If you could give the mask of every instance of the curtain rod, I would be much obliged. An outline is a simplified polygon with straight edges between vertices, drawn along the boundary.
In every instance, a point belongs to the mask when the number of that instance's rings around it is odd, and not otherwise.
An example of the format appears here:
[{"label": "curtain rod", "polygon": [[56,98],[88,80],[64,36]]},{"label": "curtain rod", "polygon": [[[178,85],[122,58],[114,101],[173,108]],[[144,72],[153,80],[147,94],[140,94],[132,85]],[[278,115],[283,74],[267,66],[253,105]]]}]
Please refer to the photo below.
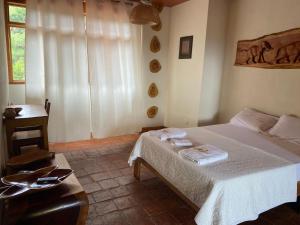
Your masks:
[{"label": "curtain rod", "polygon": [[[134,5],[132,4],[137,3],[141,1],[139,0],[124,0],[124,3],[127,4]],[[115,3],[119,3],[123,0],[110,0],[111,2]],[[85,3],[89,0],[83,0],[84,4]],[[103,0],[101,1],[106,1],[104,0]]]}]

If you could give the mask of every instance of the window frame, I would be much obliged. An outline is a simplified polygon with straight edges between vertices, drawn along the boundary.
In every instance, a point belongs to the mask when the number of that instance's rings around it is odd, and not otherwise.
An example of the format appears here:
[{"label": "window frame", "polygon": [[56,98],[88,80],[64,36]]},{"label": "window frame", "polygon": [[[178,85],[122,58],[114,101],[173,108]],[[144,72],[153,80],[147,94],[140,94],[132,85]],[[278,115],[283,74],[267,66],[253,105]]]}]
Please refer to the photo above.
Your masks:
[{"label": "window frame", "polygon": [[25,80],[14,80],[13,75],[12,55],[11,42],[10,28],[13,27],[18,28],[24,28],[26,33],[26,25],[25,23],[15,22],[10,21],[9,16],[9,6],[15,6],[22,7],[26,8],[26,0],[4,0],[5,23],[5,24],[6,36],[7,57],[8,65],[8,70],[9,84],[25,84]]}]

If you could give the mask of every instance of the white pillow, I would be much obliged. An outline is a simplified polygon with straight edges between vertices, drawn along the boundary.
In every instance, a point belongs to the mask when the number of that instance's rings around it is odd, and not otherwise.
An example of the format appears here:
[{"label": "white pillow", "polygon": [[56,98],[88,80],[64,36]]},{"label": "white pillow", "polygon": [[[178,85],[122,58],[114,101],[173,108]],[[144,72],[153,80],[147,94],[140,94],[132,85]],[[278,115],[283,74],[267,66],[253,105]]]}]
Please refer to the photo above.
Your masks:
[{"label": "white pillow", "polygon": [[236,115],[230,120],[230,123],[234,125],[247,128],[257,132],[263,132],[268,130],[274,126],[277,123],[278,119],[277,117],[273,116],[260,112],[257,111],[253,109],[245,108],[244,110],[240,112]]},{"label": "white pillow", "polygon": [[277,123],[269,132],[271,135],[276,136],[290,142],[295,143],[300,145],[300,118],[295,117],[286,115],[282,115]]}]

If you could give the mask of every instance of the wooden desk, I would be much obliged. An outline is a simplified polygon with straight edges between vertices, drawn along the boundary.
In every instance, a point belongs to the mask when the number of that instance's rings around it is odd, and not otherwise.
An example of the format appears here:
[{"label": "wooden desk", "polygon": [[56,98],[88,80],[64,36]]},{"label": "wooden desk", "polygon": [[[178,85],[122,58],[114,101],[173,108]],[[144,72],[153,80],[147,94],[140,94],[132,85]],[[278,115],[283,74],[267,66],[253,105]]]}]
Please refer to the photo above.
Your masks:
[{"label": "wooden desk", "polygon": [[21,114],[13,119],[4,119],[4,122],[6,130],[7,147],[9,155],[10,156],[14,155],[13,154],[12,136],[17,126],[18,127],[39,126],[41,126],[41,133],[43,140],[43,149],[47,150],[49,149],[48,140],[48,133],[47,129],[48,123],[48,115],[46,111],[45,110],[44,106],[40,105],[15,105],[9,107],[21,107],[23,110],[19,113]]},{"label": "wooden desk", "polygon": [[[88,201],[87,196],[74,174],[72,174],[57,188],[27,195],[13,199],[6,200],[4,203],[3,217],[2,222],[0,218],[0,224],[7,225],[58,225],[62,224],[73,225],[84,225],[86,221],[88,213]],[[42,166],[57,165],[61,168],[71,168],[63,155],[64,154],[57,154],[55,158],[52,162],[40,164],[28,169],[36,169]]]}]

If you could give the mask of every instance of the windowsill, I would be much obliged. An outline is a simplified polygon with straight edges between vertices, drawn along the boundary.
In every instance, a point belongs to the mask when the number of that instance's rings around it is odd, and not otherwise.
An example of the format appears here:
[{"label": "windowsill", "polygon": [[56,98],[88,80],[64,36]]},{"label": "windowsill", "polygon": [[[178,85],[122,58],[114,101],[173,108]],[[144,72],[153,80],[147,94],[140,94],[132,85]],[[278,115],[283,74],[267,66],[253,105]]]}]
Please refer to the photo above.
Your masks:
[{"label": "windowsill", "polygon": [[10,85],[16,85],[21,84],[19,85],[24,84],[25,84],[25,81],[12,81],[14,82],[9,82]]}]

